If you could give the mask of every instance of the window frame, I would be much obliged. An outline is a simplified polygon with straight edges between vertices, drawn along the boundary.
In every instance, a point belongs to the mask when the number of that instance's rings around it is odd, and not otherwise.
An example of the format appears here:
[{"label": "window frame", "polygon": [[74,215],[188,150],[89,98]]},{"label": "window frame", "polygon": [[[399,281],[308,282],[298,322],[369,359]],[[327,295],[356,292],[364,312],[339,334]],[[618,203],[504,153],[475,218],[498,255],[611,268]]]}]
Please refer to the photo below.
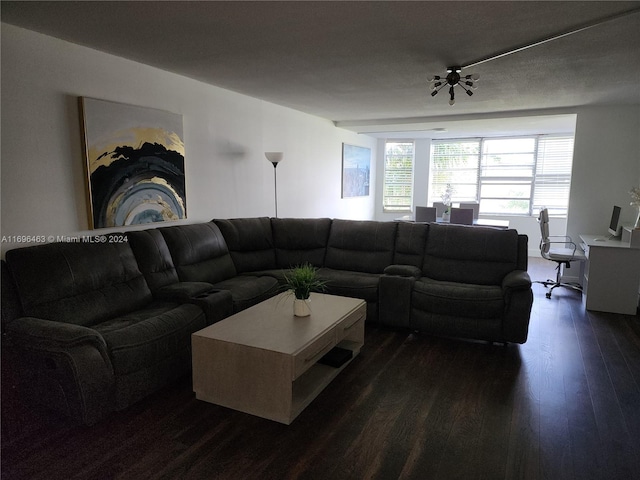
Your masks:
[{"label": "window frame", "polygon": [[[383,158],[383,178],[382,203],[383,213],[409,213],[413,211],[413,198],[415,174],[415,153],[416,143],[414,139],[385,139]],[[400,168],[388,169],[388,151],[387,144],[411,144],[411,159],[409,168]],[[387,195],[387,189],[390,186],[403,187],[409,190],[407,195]],[[408,204],[402,204],[394,206],[387,203],[387,198],[408,198]],[[390,183],[389,181],[392,173],[399,177],[408,176],[408,180],[401,182],[395,181]],[[404,155],[396,155],[398,158]]]},{"label": "window frame", "polygon": [[[429,178],[428,182],[429,194],[429,202],[440,201],[438,193],[434,192],[434,176],[436,172],[434,160],[436,145],[460,143],[476,144],[478,154],[476,182],[476,198],[456,196],[454,191],[453,199],[454,203],[478,201],[482,206],[482,200],[489,201],[514,201],[527,199],[528,204],[527,211],[522,213],[480,210],[480,215],[505,216],[534,216],[544,205],[536,204],[538,190],[547,186],[551,188],[556,184],[561,189],[567,189],[566,205],[554,205],[554,216],[567,218],[568,204],[571,183],[575,137],[574,133],[556,133],[546,134],[459,138],[445,139],[433,139],[431,148]],[[497,140],[520,140],[534,139],[533,150],[522,153],[533,156],[531,163],[523,163],[521,167],[531,170],[531,175],[515,175],[511,176],[493,175],[488,175],[486,160],[491,154],[485,151],[486,142]],[[539,172],[539,165],[554,162],[541,157],[540,146],[542,142],[551,141],[557,139],[571,141],[568,150],[570,161],[562,165],[568,168],[568,173],[557,174],[545,174]],[[483,195],[483,187],[491,185],[497,185],[501,183],[508,185],[525,185],[529,187],[529,197]],[[520,154],[521,152],[505,153],[503,155]],[[442,182],[436,182],[441,187]],[[514,168],[521,168],[516,164]]]}]

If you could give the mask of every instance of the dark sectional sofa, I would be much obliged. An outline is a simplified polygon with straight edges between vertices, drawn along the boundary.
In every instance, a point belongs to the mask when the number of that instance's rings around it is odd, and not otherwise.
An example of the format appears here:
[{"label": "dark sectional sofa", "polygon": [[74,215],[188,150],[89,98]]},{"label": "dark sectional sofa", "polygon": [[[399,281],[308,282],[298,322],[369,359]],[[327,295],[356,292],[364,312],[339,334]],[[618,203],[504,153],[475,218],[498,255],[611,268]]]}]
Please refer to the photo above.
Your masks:
[{"label": "dark sectional sofa", "polygon": [[2,302],[3,346],[15,349],[16,364],[26,395],[86,424],[94,423],[109,412],[122,409],[190,371],[191,363],[190,334],[280,292],[284,273],[293,266],[307,262],[316,266],[330,294],[361,298],[367,301],[367,322],[433,334],[498,342],[526,342],[533,295],[527,269],[527,238],[514,230],[452,225],[320,219],[284,219],[266,218],[222,219],[204,223],[155,228],[101,236],[87,242],[42,244],[8,251],[2,265]]}]

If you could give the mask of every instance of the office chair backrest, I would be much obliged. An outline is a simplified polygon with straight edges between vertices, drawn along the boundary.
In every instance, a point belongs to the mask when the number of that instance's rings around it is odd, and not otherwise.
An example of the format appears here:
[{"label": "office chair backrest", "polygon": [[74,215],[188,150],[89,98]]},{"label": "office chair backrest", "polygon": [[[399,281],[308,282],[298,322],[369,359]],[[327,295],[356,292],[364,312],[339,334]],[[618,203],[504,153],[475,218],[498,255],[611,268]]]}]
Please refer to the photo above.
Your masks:
[{"label": "office chair backrest", "polygon": [[459,207],[465,209],[472,209],[473,211],[473,216],[474,220],[477,220],[479,216],[479,203],[475,202],[472,202],[468,203],[460,203]]},{"label": "office chair backrest", "polygon": [[434,207],[416,206],[415,219],[416,222],[435,222],[437,217],[436,213],[436,208]]},{"label": "office chair backrest", "polygon": [[540,226],[541,237],[540,248],[542,254],[547,254],[550,248],[549,233],[549,221],[548,210],[545,208],[541,209],[538,217],[538,221]]},{"label": "office chair backrest", "polygon": [[473,225],[473,210],[471,209],[455,208],[451,208],[450,223],[454,224]]}]

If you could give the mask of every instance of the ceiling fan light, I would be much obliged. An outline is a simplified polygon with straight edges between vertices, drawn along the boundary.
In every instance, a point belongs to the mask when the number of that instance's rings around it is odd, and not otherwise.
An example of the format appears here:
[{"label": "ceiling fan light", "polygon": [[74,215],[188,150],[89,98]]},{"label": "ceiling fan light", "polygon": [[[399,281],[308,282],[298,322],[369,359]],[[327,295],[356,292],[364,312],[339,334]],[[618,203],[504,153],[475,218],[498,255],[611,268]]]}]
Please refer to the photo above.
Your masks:
[{"label": "ceiling fan light", "polygon": [[434,76],[429,80],[430,84],[431,96],[435,97],[440,90],[447,86],[449,87],[449,94],[450,98],[449,103],[452,107],[455,103],[455,86],[459,86],[467,93],[468,97],[473,95],[472,89],[474,90],[477,88],[474,83],[479,78],[479,74],[471,74],[463,76],[460,75],[462,68],[457,66],[447,67],[447,75],[444,79],[440,76]]},{"label": "ceiling fan light", "polygon": [[449,90],[450,97],[449,104],[449,105],[453,106],[455,103],[455,93],[454,86],[451,86]]}]

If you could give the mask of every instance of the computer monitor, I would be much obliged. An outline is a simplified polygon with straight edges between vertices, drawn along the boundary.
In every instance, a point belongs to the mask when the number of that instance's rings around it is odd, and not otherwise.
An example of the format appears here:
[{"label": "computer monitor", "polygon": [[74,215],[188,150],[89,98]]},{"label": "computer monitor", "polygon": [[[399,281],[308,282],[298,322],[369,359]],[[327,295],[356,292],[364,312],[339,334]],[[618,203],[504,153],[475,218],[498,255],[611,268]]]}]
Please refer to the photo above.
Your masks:
[{"label": "computer monitor", "polygon": [[621,231],[621,225],[619,225],[619,220],[621,211],[621,207],[614,205],[612,214],[608,231],[611,236],[616,237],[620,235]]}]

